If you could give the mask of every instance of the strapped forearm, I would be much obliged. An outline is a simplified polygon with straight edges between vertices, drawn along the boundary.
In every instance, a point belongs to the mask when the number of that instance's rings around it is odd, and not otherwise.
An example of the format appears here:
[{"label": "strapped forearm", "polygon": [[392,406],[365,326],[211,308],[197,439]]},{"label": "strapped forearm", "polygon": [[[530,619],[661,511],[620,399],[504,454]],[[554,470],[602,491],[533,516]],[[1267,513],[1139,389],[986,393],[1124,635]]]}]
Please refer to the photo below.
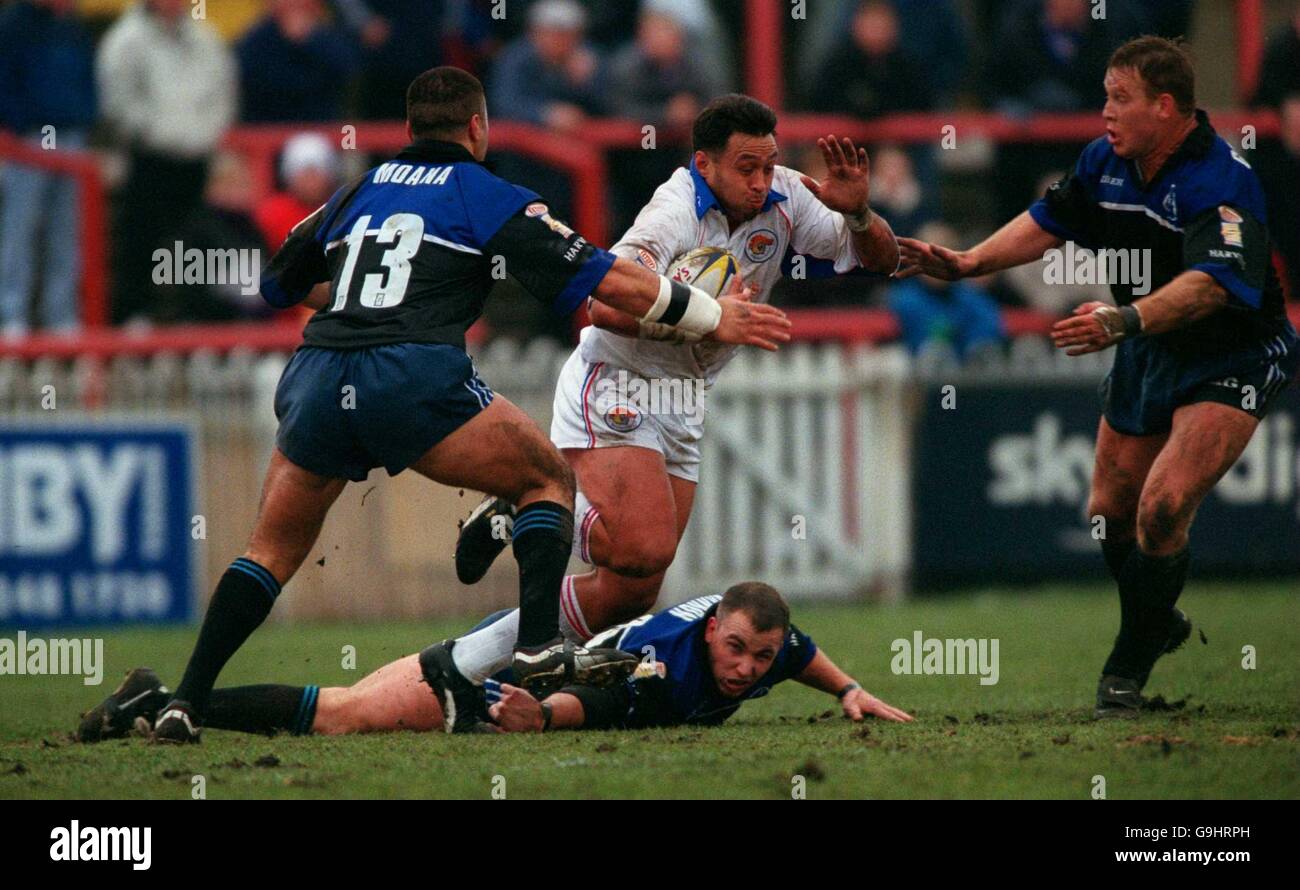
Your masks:
[{"label": "strapped forearm", "polygon": [[900,268],[901,256],[896,236],[886,220],[868,208],[863,214],[855,216],[846,215],[855,251],[863,268],[868,271],[884,275],[892,275]]}]

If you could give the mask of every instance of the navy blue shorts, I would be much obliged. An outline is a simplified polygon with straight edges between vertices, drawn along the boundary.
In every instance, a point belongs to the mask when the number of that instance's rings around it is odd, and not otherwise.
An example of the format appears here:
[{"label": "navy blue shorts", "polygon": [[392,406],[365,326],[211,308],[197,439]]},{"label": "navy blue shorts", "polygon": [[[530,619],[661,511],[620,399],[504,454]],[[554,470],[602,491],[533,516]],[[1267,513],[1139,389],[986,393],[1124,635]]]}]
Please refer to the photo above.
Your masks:
[{"label": "navy blue shorts", "polygon": [[302,346],[294,355],[282,374],[275,396],[275,412],[278,420],[277,447],[291,462],[318,475],[361,481],[378,465],[394,476],[489,405],[494,395],[477,374],[468,354],[452,345],[405,343],[344,350]]},{"label": "navy blue shorts", "polygon": [[1215,356],[1189,356],[1172,351],[1153,338],[1139,338],[1119,343],[1113,368],[1101,386],[1103,412],[1109,425],[1122,435],[1141,436],[1166,433],[1171,429],[1173,413],[1180,406],[1200,402],[1217,402],[1242,410],[1259,419],[1264,417],[1278,393],[1296,378],[1300,353],[1294,333],[1290,333]]}]

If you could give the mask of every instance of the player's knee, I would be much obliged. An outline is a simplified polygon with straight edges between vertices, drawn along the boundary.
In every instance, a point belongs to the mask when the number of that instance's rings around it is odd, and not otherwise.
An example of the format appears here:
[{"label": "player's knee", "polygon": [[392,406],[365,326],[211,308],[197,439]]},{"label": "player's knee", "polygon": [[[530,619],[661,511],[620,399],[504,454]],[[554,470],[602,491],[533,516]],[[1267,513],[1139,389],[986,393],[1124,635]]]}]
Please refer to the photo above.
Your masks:
[{"label": "player's knee", "polygon": [[666,536],[644,537],[624,541],[619,544],[611,555],[609,568],[619,574],[636,578],[648,578],[667,570],[675,555],[676,543],[674,538]]},{"label": "player's knee", "polygon": [[1139,509],[1137,525],[1139,543],[1145,551],[1159,550],[1182,541],[1186,534],[1195,506],[1191,499],[1181,492],[1165,487],[1161,487],[1144,493]]}]

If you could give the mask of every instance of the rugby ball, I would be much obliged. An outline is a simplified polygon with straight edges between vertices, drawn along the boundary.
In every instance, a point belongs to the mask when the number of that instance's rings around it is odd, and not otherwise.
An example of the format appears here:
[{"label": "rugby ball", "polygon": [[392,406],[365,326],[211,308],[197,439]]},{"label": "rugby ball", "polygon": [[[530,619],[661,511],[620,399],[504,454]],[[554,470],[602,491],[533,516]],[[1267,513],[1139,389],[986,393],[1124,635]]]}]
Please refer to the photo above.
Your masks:
[{"label": "rugby ball", "polygon": [[713,247],[698,247],[675,259],[670,263],[667,275],[673,280],[699,288],[715,298],[724,294],[739,271],[737,262],[734,256],[724,249]]}]

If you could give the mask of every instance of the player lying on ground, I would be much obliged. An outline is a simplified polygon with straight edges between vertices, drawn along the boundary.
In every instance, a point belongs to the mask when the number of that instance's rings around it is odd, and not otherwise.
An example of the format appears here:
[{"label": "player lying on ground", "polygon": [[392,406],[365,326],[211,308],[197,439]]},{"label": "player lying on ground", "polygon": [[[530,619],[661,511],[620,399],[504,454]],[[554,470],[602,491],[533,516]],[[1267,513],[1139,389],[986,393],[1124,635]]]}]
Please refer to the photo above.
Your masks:
[{"label": "player lying on ground", "polygon": [[[789,622],[789,609],[778,593],[767,584],[750,582],[734,585],[723,595],[696,599],[610,629],[596,638],[598,645],[613,646],[652,668],[615,686],[570,685],[540,701],[516,685],[509,669],[487,684],[499,693],[489,709],[497,728],[506,731],[539,731],[543,729],[629,727],[723,723],[743,702],[766,695],[774,685],[789,678],[837,696],[846,716],[856,721],[868,716],[907,723],[912,717],[867,693]],[[445,695],[440,688],[441,676],[429,668],[429,649],[385,665],[347,689],[266,685],[214,690],[206,726],[254,733],[337,734],[402,730],[429,731],[444,725]],[[138,717],[146,725],[167,694],[154,672],[140,667],[129,673],[126,682],[102,704],[84,715],[77,736],[84,742],[128,734]],[[486,630],[507,618],[502,611],[479,625]]]},{"label": "player lying on ground", "polygon": [[392,476],[408,468],[442,484],[491,492],[519,505],[513,544],[519,566],[522,619],[514,646],[521,683],[552,684],[573,678],[575,670],[616,675],[622,656],[578,651],[558,635],[559,593],[572,541],[574,484],[571,470],[530,418],[480,380],[465,350],[465,332],[480,315],[501,258],[507,272],[558,313],[568,314],[590,294],[643,320],[714,341],[774,348],[788,339],[788,320],[776,309],[730,298],[719,300],[601,250],[551,216],[537,194],[494,177],[483,165],[489,138],[485,96],[477,79],[455,68],[435,68],[415,78],[407,93],[409,148],[343,188],[293,230],[262,276],[262,294],[281,308],[303,302],[317,309],[278,385],[274,406],[280,424],[255,526],[246,552],[226,571],[213,594],[196,646],[172,703],[162,711],[155,733],[158,741],[195,742],[210,692],[222,667],[262,621],[315,542],[327,513],[348,480],[361,481],[378,465]]},{"label": "player lying on ground", "polygon": [[1104,518],[1103,554],[1120,592],[1121,628],[1101,676],[1097,696],[1097,716],[1134,716],[1144,706],[1141,692],[1159,656],[1177,648],[1190,635],[1191,623],[1175,606],[1184,585],[1188,562],[1188,532],[1200,502],[1238,458],[1279,391],[1293,380],[1297,366],[1297,337],[1285,314],[1281,289],[1273,269],[1262,189],[1253,171],[1210,126],[1206,114],[1195,107],[1193,68],[1183,48],[1162,38],[1143,37],[1123,45],[1111,57],[1104,81],[1106,135],[1085,148],[1073,173],[1051,187],[1046,196],[983,243],[965,252],[901,238],[905,267],[899,277],[920,272],[948,280],[987,274],[1035,260],[1069,240],[1087,248],[1149,251],[1152,293],[1145,297],[1133,293],[1136,282],[1111,283],[1117,305],[1087,302],[1053,328],[1054,343],[1072,356],[1117,346],[1113,368],[1106,380],[1088,514]]},{"label": "player lying on ground", "polygon": [[[704,397],[735,349],[642,322],[615,307],[592,304],[592,321],[561,373],[556,390],[551,437],[575,472],[578,486],[575,513],[574,552],[595,571],[567,578],[562,597],[561,630],[574,641],[652,608],[690,516],[699,472],[704,417],[701,403],[656,409],[606,396],[624,382],[629,391],[667,381],[698,387]],[[869,165],[865,151],[833,136],[818,140],[828,171],[821,183],[777,163],[776,116],[769,107],[744,95],[727,95],[709,102],[693,123],[693,160],[661,186],[611,252],[673,275],[672,262],[698,247],[713,247],[731,252],[756,300],[766,300],[780,277],[788,252],[811,258],[819,273],[844,273],[860,268],[887,276],[898,268],[899,249],[890,226],[869,208]],[[518,507],[508,499],[488,498],[463,526],[455,557],[462,582],[475,583],[508,542],[508,535],[494,534]],[[461,651],[454,662],[467,675],[491,673],[493,660],[470,662]]]}]

